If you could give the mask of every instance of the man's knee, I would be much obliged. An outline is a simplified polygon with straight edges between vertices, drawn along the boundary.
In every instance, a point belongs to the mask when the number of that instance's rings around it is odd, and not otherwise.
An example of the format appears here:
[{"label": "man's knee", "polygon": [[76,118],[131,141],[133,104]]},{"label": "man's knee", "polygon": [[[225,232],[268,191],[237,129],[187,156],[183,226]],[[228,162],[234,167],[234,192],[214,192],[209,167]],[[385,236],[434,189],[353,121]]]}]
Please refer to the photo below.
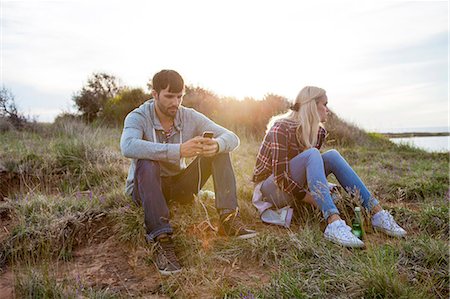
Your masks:
[{"label": "man's knee", "polygon": [[142,174],[149,175],[154,176],[152,175],[159,176],[160,176],[160,167],[159,162],[152,160],[141,159],[137,161],[136,166],[136,175]]},{"label": "man's knee", "polygon": [[213,158],[221,160],[230,160],[230,154],[228,153],[219,153],[214,156],[213,157]]},{"label": "man's knee", "polygon": [[215,155],[210,157],[202,157],[202,159],[204,162],[213,163],[221,163],[231,161],[230,154],[228,153],[219,153]]}]

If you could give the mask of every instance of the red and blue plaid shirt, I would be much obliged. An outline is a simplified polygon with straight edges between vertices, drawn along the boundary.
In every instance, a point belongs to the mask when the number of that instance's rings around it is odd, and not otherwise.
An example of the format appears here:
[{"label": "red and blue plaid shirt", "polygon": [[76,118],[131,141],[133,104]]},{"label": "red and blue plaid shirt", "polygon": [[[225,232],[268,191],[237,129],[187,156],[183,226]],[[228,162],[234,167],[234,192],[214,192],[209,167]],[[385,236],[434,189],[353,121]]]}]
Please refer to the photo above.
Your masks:
[{"label": "red and blue plaid shirt", "polygon": [[[285,119],[276,122],[267,133],[259,150],[256,161],[256,165],[254,169],[252,181],[256,183],[263,181],[273,173],[275,182],[282,190],[295,196],[303,197],[305,193],[304,187],[295,182],[290,176],[289,161],[303,151],[300,147],[296,137],[296,130],[299,124],[289,120]],[[325,140],[326,135],[326,131],[323,127],[319,127],[317,143],[315,147],[320,149]]]}]

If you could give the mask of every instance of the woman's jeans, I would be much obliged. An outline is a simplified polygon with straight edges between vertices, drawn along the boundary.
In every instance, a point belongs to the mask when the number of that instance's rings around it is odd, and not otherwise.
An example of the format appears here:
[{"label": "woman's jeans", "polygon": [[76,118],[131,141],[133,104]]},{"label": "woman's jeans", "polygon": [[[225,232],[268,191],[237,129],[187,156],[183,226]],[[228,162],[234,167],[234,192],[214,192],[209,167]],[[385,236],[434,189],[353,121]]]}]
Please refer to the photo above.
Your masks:
[{"label": "woman's jeans", "polygon": [[[148,241],[153,241],[158,235],[166,233],[171,234],[173,230],[169,222],[169,210],[167,202],[172,200],[183,203],[188,203],[194,200],[193,194],[197,194],[198,188],[203,186],[211,175],[213,176],[216,208],[221,212],[226,211],[233,211],[237,209],[236,183],[229,153],[221,153],[211,157],[198,157],[184,170],[180,174],[170,177],[161,177],[160,172],[160,166],[158,161],[148,160],[137,160],[132,197],[135,203],[143,206],[145,223]],[[200,187],[199,184],[199,167],[201,172]]]},{"label": "woman's jeans", "polygon": [[[334,214],[339,214],[330,194],[326,177],[332,172],[340,184],[348,193],[353,194],[359,193],[362,204],[366,209],[371,210],[374,206],[378,205],[378,201],[370,193],[362,181],[343,157],[335,150],[330,150],[322,154],[315,147],[302,152],[289,161],[290,177],[305,189],[308,189],[318,206],[322,212],[325,219]],[[276,185],[273,174],[262,183],[261,190],[265,200],[272,202],[277,209],[293,203],[295,199],[293,196],[283,191]]]}]

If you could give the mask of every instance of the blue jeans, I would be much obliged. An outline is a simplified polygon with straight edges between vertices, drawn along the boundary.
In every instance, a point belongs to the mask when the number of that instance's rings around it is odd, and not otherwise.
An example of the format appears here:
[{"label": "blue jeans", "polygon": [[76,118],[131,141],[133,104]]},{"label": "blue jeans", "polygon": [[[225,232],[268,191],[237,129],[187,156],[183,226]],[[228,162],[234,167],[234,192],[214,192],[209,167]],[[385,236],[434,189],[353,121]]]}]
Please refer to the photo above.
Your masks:
[{"label": "blue jeans", "polygon": [[133,191],[132,196],[135,203],[143,206],[145,223],[148,241],[152,241],[159,235],[165,233],[172,234],[173,230],[169,222],[169,210],[167,202],[171,200],[183,203],[189,203],[194,199],[193,195],[197,194],[199,177],[199,165],[200,163],[201,175],[200,189],[205,184],[208,178],[212,175],[214,180],[215,200],[216,208],[220,211],[231,212],[237,209],[236,183],[229,153],[221,153],[211,157],[198,157],[184,170],[180,174],[170,177],[160,177],[160,166],[158,161],[148,160],[138,160],[136,167]]},{"label": "blue jeans", "polygon": [[[379,203],[370,193],[364,184],[345,159],[335,150],[330,150],[322,154],[315,148],[311,148],[301,153],[290,160],[289,165],[291,178],[304,188],[309,190],[314,200],[322,212],[325,219],[334,214],[339,214],[330,194],[326,177],[332,172],[337,180],[347,193],[354,194],[358,191],[363,207],[370,210]],[[262,183],[261,191],[265,199],[271,202],[278,208],[292,204],[295,199],[293,196],[283,191],[276,185],[273,174]]]}]

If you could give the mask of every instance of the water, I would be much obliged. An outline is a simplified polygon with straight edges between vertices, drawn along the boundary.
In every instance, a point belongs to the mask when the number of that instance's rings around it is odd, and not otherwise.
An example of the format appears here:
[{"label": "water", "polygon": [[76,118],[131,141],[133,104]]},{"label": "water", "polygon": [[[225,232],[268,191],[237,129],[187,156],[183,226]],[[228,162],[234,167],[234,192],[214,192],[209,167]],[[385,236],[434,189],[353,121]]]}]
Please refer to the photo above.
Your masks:
[{"label": "water", "polygon": [[418,132],[431,133],[435,133],[450,132],[450,127],[442,126],[440,127],[419,127],[401,128],[397,128],[381,129],[377,130],[377,129],[373,130],[374,132],[385,133],[405,133]]},{"label": "water", "polygon": [[[450,152],[450,136],[430,136],[428,137],[418,137],[396,138],[390,138],[390,142],[391,141],[397,144],[407,144],[424,150],[430,152]],[[425,127],[403,128],[396,128],[373,130],[380,133],[410,133],[414,132],[429,133],[435,133],[450,132],[450,126],[442,126],[440,127]]]},{"label": "water", "polygon": [[419,137],[397,138],[390,138],[391,141],[397,144],[408,144],[414,147],[419,147],[417,148],[423,149],[429,152],[450,152],[450,136],[432,136],[428,137]]}]

